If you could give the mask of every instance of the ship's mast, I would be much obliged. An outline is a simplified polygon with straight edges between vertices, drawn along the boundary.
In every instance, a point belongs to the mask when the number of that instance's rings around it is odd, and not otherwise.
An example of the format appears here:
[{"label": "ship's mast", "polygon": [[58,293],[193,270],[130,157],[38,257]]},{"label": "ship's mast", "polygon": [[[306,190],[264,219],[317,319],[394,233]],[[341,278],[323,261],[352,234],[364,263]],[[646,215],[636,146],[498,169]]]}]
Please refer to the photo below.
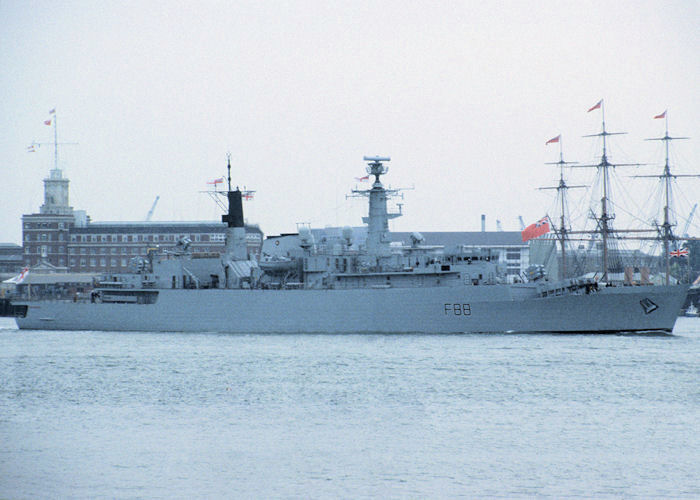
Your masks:
[{"label": "ship's mast", "polygon": [[365,156],[364,161],[369,162],[365,172],[375,177],[371,190],[353,190],[351,197],[365,196],[369,197],[369,210],[368,217],[362,219],[368,225],[366,247],[368,253],[382,255],[388,252],[389,239],[388,234],[389,230],[388,225],[388,220],[401,216],[401,210],[397,213],[389,213],[387,209],[387,202],[388,198],[397,194],[400,190],[385,189],[380,180],[380,176],[386,174],[389,169],[384,163],[390,161],[389,157],[375,156],[371,157]]},{"label": "ship's mast", "polygon": [[560,168],[560,177],[558,186],[538,188],[542,190],[556,189],[561,203],[561,211],[559,237],[561,247],[562,259],[562,272],[561,277],[565,279],[567,275],[566,252],[567,230],[566,217],[566,193],[568,189],[578,188],[582,188],[587,186],[570,186],[566,184],[563,173],[565,166],[575,164],[578,162],[566,162],[563,158],[563,152],[562,137],[560,134],[557,138],[550,140],[547,144],[551,142],[559,142],[560,158],[558,162],[546,163],[552,165],[558,165]]},{"label": "ship's mast", "polygon": [[665,122],[665,133],[663,137],[645,139],[647,140],[664,141],[665,145],[665,162],[663,171],[661,175],[635,176],[638,177],[654,177],[662,179],[664,187],[664,220],[661,229],[661,235],[663,242],[665,270],[666,277],[665,284],[669,285],[670,269],[670,243],[674,239],[672,229],[673,225],[670,219],[670,210],[672,195],[672,190],[671,181],[678,177],[700,177],[700,175],[691,174],[681,175],[671,173],[669,157],[669,145],[670,141],[675,140],[689,139],[689,137],[670,137],[668,131],[668,114],[666,110],[661,114],[654,118],[664,118]]},{"label": "ship's mast", "polygon": [[608,282],[608,273],[609,247],[608,240],[613,231],[611,221],[615,218],[614,213],[609,212],[609,198],[610,168],[622,166],[639,166],[639,164],[610,163],[607,154],[607,136],[627,134],[625,132],[608,132],[606,129],[604,109],[604,101],[602,100],[590,109],[589,112],[597,109],[601,109],[602,121],[602,131],[597,134],[587,135],[583,137],[602,137],[603,141],[603,146],[601,158],[599,164],[589,165],[581,165],[577,167],[593,167],[597,168],[602,177],[603,191],[601,201],[601,213],[599,217],[596,217],[601,235],[603,246],[603,260],[602,264],[603,272],[603,281]]}]

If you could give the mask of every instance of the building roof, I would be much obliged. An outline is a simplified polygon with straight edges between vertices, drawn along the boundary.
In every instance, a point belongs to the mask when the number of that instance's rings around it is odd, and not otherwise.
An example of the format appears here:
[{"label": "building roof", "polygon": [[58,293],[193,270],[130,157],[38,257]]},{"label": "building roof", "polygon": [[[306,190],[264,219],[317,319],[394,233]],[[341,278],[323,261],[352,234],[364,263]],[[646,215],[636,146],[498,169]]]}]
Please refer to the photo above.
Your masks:
[{"label": "building roof", "polygon": [[[226,228],[226,224],[222,222],[210,221],[178,221],[174,222],[164,221],[147,222],[143,221],[121,221],[117,222],[92,222],[84,227],[74,227],[70,230],[72,234],[96,234],[108,232],[111,233],[139,233],[168,232],[200,232],[204,231],[216,233],[221,232]],[[255,225],[246,225],[246,232],[261,233],[259,226]]]}]

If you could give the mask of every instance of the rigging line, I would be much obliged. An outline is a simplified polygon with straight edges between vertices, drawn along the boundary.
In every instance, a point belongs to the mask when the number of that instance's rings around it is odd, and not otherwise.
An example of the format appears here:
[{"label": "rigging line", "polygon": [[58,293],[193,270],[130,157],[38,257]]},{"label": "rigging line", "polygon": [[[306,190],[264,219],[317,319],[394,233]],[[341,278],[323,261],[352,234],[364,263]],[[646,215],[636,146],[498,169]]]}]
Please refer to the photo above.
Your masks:
[{"label": "rigging line", "polygon": [[623,195],[627,204],[632,205],[635,210],[639,213],[643,211],[635,199],[629,191],[625,186],[624,183],[619,183],[620,187],[620,191]]},{"label": "rigging line", "polygon": [[633,213],[625,209],[623,205],[618,205],[617,202],[612,202],[611,200],[610,204],[617,210],[624,213],[629,216],[636,221],[646,225],[649,223],[645,220],[639,217]]}]

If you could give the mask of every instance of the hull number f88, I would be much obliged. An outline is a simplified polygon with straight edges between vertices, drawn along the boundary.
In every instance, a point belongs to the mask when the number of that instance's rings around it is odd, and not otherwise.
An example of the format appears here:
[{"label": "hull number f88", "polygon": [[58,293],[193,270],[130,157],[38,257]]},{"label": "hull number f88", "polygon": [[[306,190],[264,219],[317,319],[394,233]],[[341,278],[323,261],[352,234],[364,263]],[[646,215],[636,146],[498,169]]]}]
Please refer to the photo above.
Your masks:
[{"label": "hull number f88", "polygon": [[471,308],[470,304],[464,303],[444,303],[444,315],[465,316],[471,316]]}]

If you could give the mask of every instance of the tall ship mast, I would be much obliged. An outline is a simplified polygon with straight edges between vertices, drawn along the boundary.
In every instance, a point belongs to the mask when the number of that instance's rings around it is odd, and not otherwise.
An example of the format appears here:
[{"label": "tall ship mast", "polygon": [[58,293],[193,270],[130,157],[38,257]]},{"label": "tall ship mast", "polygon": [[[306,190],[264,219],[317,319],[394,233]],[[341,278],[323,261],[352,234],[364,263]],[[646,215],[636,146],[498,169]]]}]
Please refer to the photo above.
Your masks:
[{"label": "tall ship mast", "polygon": [[560,172],[560,176],[558,185],[538,188],[541,190],[557,190],[557,196],[560,202],[560,226],[557,234],[561,247],[561,252],[562,256],[561,263],[561,277],[566,278],[568,274],[566,257],[567,235],[570,231],[568,227],[566,218],[567,212],[567,205],[566,194],[569,189],[582,188],[587,186],[579,185],[567,185],[564,178],[564,168],[569,165],[574,165],[578,162],[570,162],[564,161],[563,155],[562,134],[546,142],[545,145],[555,143],[559,143],[559,161],[545,163],[551,165],[558,165]]},{"label": "tall ship mast", "polygon": [[601,132],[594,134],[586,135],[583,137],[602,137],[602,152],[600,160],[597,164],[582,165],[574,165],[573,168],[596,168],[602,181],[602,196],[600,202],[600,215],[592,215],[597,222],[598,228],[602,241],[602,263],[603,281],[607,283],[609,280],[609,262],[610,240],[614,232],[612,222],[615,218],[615,214],[611,211],[610,194],[610,170],[616,167],[627,166],[639,166],[639,163],[612,163],[609,159],[608,154],[607,137],[615,135],[623,135],[627,132],[610,132],[606,130],[604,99],[602,99],[587,111],[589,112],[600,109],[602,125]]},{"label": "tall ship mast", "polygon": [[660,237],[663,242],[664,261],[665,273],[665,282],[668,286],[670,277],[670,248],[671,242],[675,240],[672,229],[674,225],[671,220],[670,215],[672,200],[672,181],[677,178],[682,177],[693,177],[698,178],[700,175],[694,174],[673,174],[670,167],[669,152],[670,142],[674,140],[686,140],[690,137],[675,137],[669,136],[668,125],[668,114],[667,110],[653,118],[658,119],[664,119],[665,125],[665,132],[663,137],[651,138],[645,139],[648,141],[663,141],[665,148],[665,160],[662,173],[658,175],[639,175],[634,177],[660,178],[663,185],[664,197],[663,218],[663,222],[660,228]]}]

